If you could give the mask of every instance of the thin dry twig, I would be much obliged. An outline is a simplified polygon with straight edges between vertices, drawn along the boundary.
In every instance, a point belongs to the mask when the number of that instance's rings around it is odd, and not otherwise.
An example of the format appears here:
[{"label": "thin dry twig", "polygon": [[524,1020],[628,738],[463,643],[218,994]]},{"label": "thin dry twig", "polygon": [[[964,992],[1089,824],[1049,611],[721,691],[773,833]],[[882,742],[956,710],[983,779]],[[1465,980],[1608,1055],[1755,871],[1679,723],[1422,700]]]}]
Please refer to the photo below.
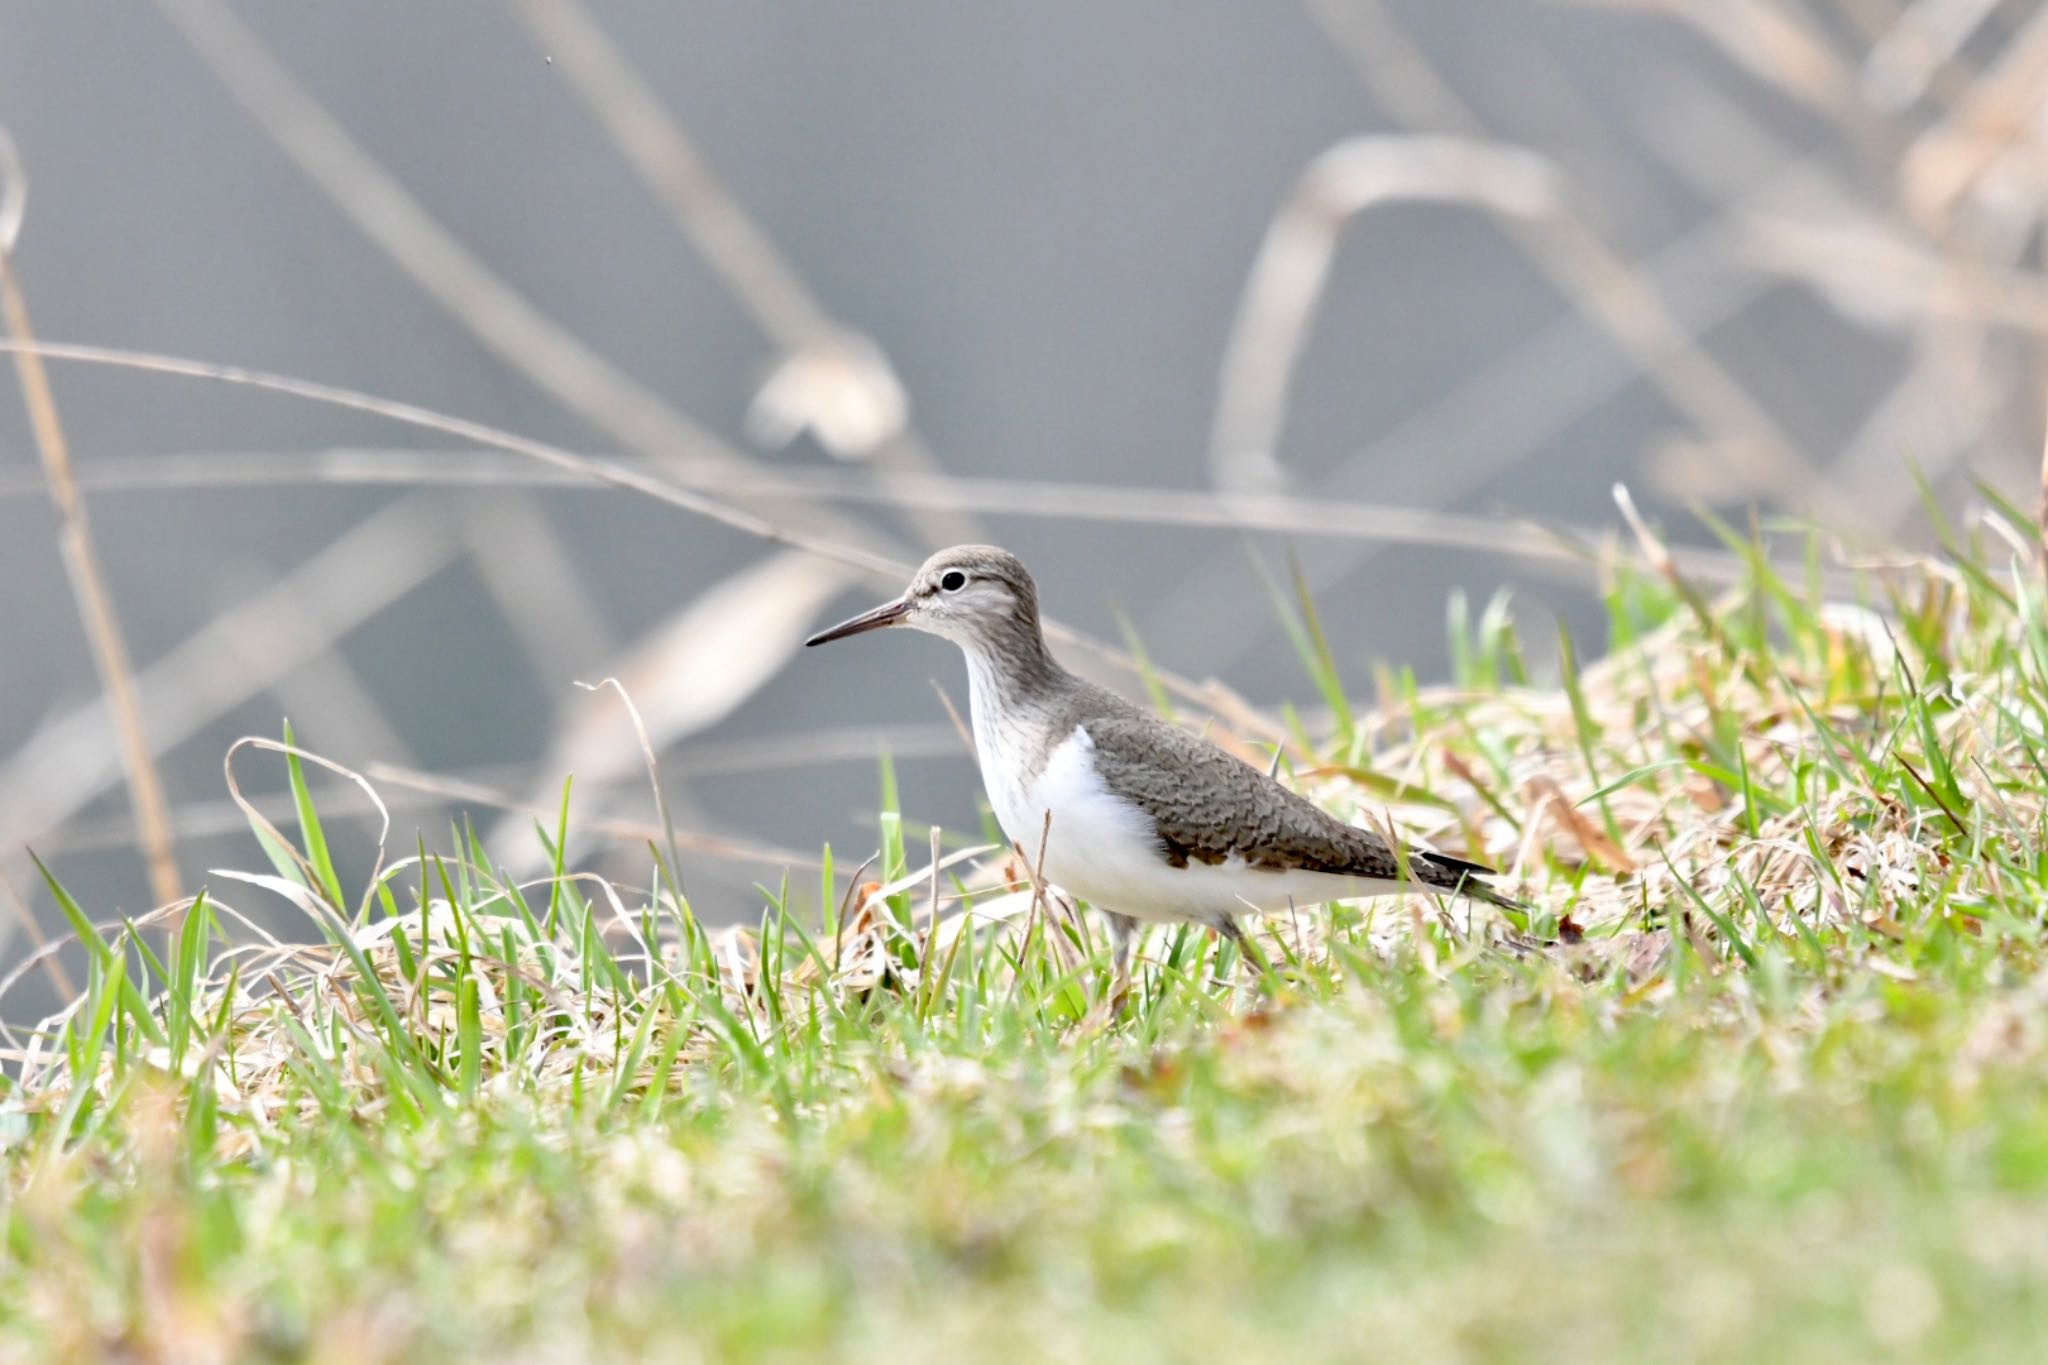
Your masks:
[{"label": "thin dry twig", "polygon": [[936,679],[929,679],[930,683],[944,710],[953,729],[969,757],[974,757],[978,751],[970,729],[947,691]]},{"label": "thin dry twig", "polygon": [[[335,386],[242,368],[125,349],[0,339],[0,352],[31,351],[45,358],[113,366],[241,385],[360,411],[517,454],[699,514],[760,539],[794,548],[867,573],[895,587],[910,575],[912,567],[859,545],[841,542],[754,513],[614,461],[584,457],[555,446],[465,419]],[[1082,651],[1096,660],[1127,672],[1140,671],[1127,651],[1050,618],[1043,625],[1049,638]],[[1219,695],[1217,683],[1200,684],[1156,665],[1149,672],[1164,688],[1207,710],[1231,699]],[[1261,733],[1279,734],[1279,724],[1261,719],[1252,726]]]},{"label": "thin dry twig", "polygon": [[670,863],[668,873],[678,899],[687,897],[682,874],[682,866],[675,825],[661,781],[657,757],[640,712],[623,683],[617,677],[607,677],[597,684],[576,683],[577,687],[587,691],[598,691],[608,687],[619,696],[629,716],[646,768]]},{"label": "thin dry twig", "polygon": [[[1523,520],[1356,499],[1260,492],[1220,495],[1206,490],[943,475],[857,475],[826,468],[795,470],[773,485],[738,481],[720,487],[772,500],[798,496],[860,504],[951,506],[1007,517],[1203,529],[1278,532],[1300,537],[1428,547],[1548,565],[1584,582],[1602,582],[1611,567],[1603,556],[1607,530],[1591,523]],[[175,489],[328,484],[355,486],[561,489],[603,487],[602,481],[489,450],[422,451],[414,448],[349,447],[305,452],[172,453],[99,459],[78,475],[82,490],[119,494]],[[508,609],[540,594],[549,571],[530,571],[524,557],[484,556],[483,552],[509,535],[478,529],[470,544],[495,598]],[[521,634],[535,658],[595,657],[604,651],[593,643],[559,643],[564,624],[582,624],[584,596],[552,585],[562,598],[558,611],[535,611]],[[1709,583],[1737,582],[1748,572],[1745,560],[1717,547],[1677,546],[1670,551],[1688,575]],[[40,494],[40,481],[0,474],[0,499]],[[522,511],[518,543],[530,550],[542,529]],[[1830,583],[1846,592],[1852,578],[1834,566],[1821,566]],[[613,458],[623,468],[641,468],[632,458]]]},{"label": "thin dry twig", "polygon": [[[1023,867],[1032,890],[1023,933],[1020,939],[1019,958],[1028,953],[1033,934],[1041,930],[1043,923],[1042,913],[1048,904],[1048,885],[1043,874],[1043,864],[1049,841],[1052,812],[1049,808],[1044,814],[1037,862],[1034,866],[1022,843],[1013,839],[1009,845]],[[1014,1002],[1023,980],[1021,971],[1011,984],[1011,997]]]},{"label": "thin dry twig", "polygon": [[[70,453],[42,357],[34,351],[35,338],[25,299],[15,276],[11,250],[0,248],[0,306],[9,336],[18,346],[13,355],[33,436],[59,523],[61,554],[80,621],[90,645],[103,696],[116,728],[139,844],[145,859],[152,895],[160,905],[179,899],[181,883],[162,780],[150,747],[129,652],[95,548],[84,502],[73,477]],[[19,195],[20,175],[16,166],[7,194],[0,199]],[[20,210],[0,211],[18,225]]]},{"label": "thin dry twig", "polygon": [[77,994],[69,974],[58,959],[47,937],[43,934],[34,914],[4,869],[0,867],[0,896],[4,896],[11,914],[29,939],[60,999],[69,999]]}]

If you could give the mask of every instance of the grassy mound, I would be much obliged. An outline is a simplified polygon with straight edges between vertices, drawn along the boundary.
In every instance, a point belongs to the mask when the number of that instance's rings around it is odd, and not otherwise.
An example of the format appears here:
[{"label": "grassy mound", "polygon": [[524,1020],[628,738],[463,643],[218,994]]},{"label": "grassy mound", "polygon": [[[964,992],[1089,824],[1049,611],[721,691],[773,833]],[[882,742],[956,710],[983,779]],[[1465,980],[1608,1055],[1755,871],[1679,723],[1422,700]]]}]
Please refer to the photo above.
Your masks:
[{"label": "grassy mound", "polygon": [[[296,751],[281,745],[300,803],[294,839],[251,813],[272,869],[214,880],[207,898],[109,927],[58,892],[90,954],[90,985],[64,1013],[9,1038],[14,1076],[0,1110],[7,1235],[0,1263],[0,1344],[20,1358],[132,1351],[148,1358],[756,1356],[811,1351],[918,1358],[1385,1356],[1400,1359],[2019,1359],[2048,1306],[2048,1071],[2044,1071],[2048,642],[2029,529],[2009,512],[1945,557],[1840,567],[1812,547],[1804,575],[1784,576],[1751,544],[1741,584],[1711,595],[1670,570],[1615,574],[1606,656],[1537,687],[1505,613],[1457,614],[1458,686],[1434,691],[1383,677],[1377,709],[1353,713],[1311,615],[1298,624],[1332,724],[1226,735],[1338,810],[1496,863],[1527,915],[1418,898],[1276,916],[1262,927],[1267,973],[1197,931],[1152,932],[1124,1014],[1094,1028],[1107,951],[1084,914],[1038,894],[1015,856],[911,858],[893,811],[875,875],[825,876],[815,912],[779,889],[749,929],[706,930],[655,848],[645,886],[614,885],[563,866],[572,816],[543,832],[554,874],[515,885],[468,839],[382,858],[366,885],[346,885],[327,849]],[[306,913],[310,944],[265,935],[234,904],[280,895]]]}]

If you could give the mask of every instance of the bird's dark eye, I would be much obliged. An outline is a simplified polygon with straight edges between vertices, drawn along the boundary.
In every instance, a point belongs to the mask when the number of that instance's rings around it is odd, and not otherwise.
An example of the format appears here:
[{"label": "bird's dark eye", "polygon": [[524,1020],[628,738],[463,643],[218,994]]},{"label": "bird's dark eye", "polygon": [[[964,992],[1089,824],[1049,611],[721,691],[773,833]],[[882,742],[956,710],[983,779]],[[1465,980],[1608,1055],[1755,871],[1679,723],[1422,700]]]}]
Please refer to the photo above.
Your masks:
[{"label": "bird's dark eye", "polygon": [[939,585],[945,592],[956,592],[964,588],[967,582],[967,576],[963,571],[953,570],[945,573],[939,580]]}]

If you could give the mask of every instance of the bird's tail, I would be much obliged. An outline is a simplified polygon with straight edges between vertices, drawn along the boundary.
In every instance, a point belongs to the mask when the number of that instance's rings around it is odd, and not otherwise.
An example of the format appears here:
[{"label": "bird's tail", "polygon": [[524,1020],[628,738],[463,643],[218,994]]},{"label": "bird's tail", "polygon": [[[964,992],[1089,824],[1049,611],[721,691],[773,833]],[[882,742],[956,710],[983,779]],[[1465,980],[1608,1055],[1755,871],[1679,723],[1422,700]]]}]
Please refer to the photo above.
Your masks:
[{"label": "bird's tail", "polygon": [[1420,881],[1427,885],[1506,909],[1524,911],[1530,907],[1503,894],[1483,879],[1499,875],[1496,870],[1481,864],[1430,851],[1416,851],[1410,855],[1410,864]]}]

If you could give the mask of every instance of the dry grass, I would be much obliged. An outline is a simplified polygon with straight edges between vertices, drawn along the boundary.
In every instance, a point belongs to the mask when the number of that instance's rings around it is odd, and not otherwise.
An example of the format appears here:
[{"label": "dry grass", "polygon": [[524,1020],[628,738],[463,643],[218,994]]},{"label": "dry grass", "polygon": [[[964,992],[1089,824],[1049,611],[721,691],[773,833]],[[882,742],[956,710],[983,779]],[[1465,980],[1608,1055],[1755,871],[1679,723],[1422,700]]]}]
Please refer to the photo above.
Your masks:
[{"label": "dry grass", "polygon": [[[1358,1331],[1391,1331],[1419,1354],[1516,1355],[1571,1339],[1591,1358],[1634,1358],[1645,1340],[1676,1341],[1679,1356],[1928,1350],[1954,1359],[2011,1345],[2039,1283],[2031,1274],[1969,1278],[1995,1230],[1981,1210],[2048,1196],[2035,1126],[2048,1112],[2034,1012],[2042,991],[2048,654],[2028,515],[2000,507],[1958,558],[1858,565],[1865,601],[1827,602],[1784,580],[1753,545],[1749,582],[1713,598],[1681,579],[1616,568],[1611,654],[1539,687],[1504,616],[1458,622],[1462,679],[1441,690],[1384,678],[1382,703],[1289,739],[1293,779],[1335,809],[1498,862],[1526,914],[1419,898],[1274,915],[1259,930],[1265,970],[1199,932],[1152,931],[1126,1009],[1105,1027],[1088,1009],[1106,985],[1107,951],[1087,913],[1036,890],[1023,859],[932,835],[921,866],[885,785],[880,862],[843,876],[827,851],[816,897],[766,890],[757,926],[708,930],[677,893],[657,829],[643,887],[578,872],[562,851],[580,837],[569,803],[536,835],[553,866],[517,882],[468,837],[348,873],[332,859],[294,746],[255,742],[291,768],[297,837],[246,805],[272,872],[215,871],[167,956],[149,952],[151,919],[96,928],[65,898],[90,955],[90,988],[10,1046],[17,1081],[1,1114],[10,1215],[6,1340],[93,1349],[170,1338],[228,1351],[352,1341],[375,1318],[379,1354],[468,1353],[543,1338],[570,1355],[928,1347],[1015,1315],[1095,1324],[1045,1330],[1090,1357],[1190,1285],[1238,1279],[1253,1297],[1231,1315],[1157,1323],[1154,1349],[1190,1350],[1202,1331],[1322,1352]],[[282,897],[320,931],[313,942],[280,942],[255,926],[242,897]],[[1568,1254],[1582,1292],[1506,1274],[1489,1238],[1540,1261]],[[1367,1284],[1416,1284],[1417,1268],[1488,1293],[1419,1309]],[[1681,1307],[1701,1275],[1747,1306],[1738,1323]],[[1812,1211],[1854,1193],[1858,1233]],[[1292,1306],[1339,1285],[1342,1307],[1302,1316]],[[1648,1255],[1669,1289],[1625,1291]],[[1523,1315],[1546,1322],[1532,1343],[1498,1336]]]}]

